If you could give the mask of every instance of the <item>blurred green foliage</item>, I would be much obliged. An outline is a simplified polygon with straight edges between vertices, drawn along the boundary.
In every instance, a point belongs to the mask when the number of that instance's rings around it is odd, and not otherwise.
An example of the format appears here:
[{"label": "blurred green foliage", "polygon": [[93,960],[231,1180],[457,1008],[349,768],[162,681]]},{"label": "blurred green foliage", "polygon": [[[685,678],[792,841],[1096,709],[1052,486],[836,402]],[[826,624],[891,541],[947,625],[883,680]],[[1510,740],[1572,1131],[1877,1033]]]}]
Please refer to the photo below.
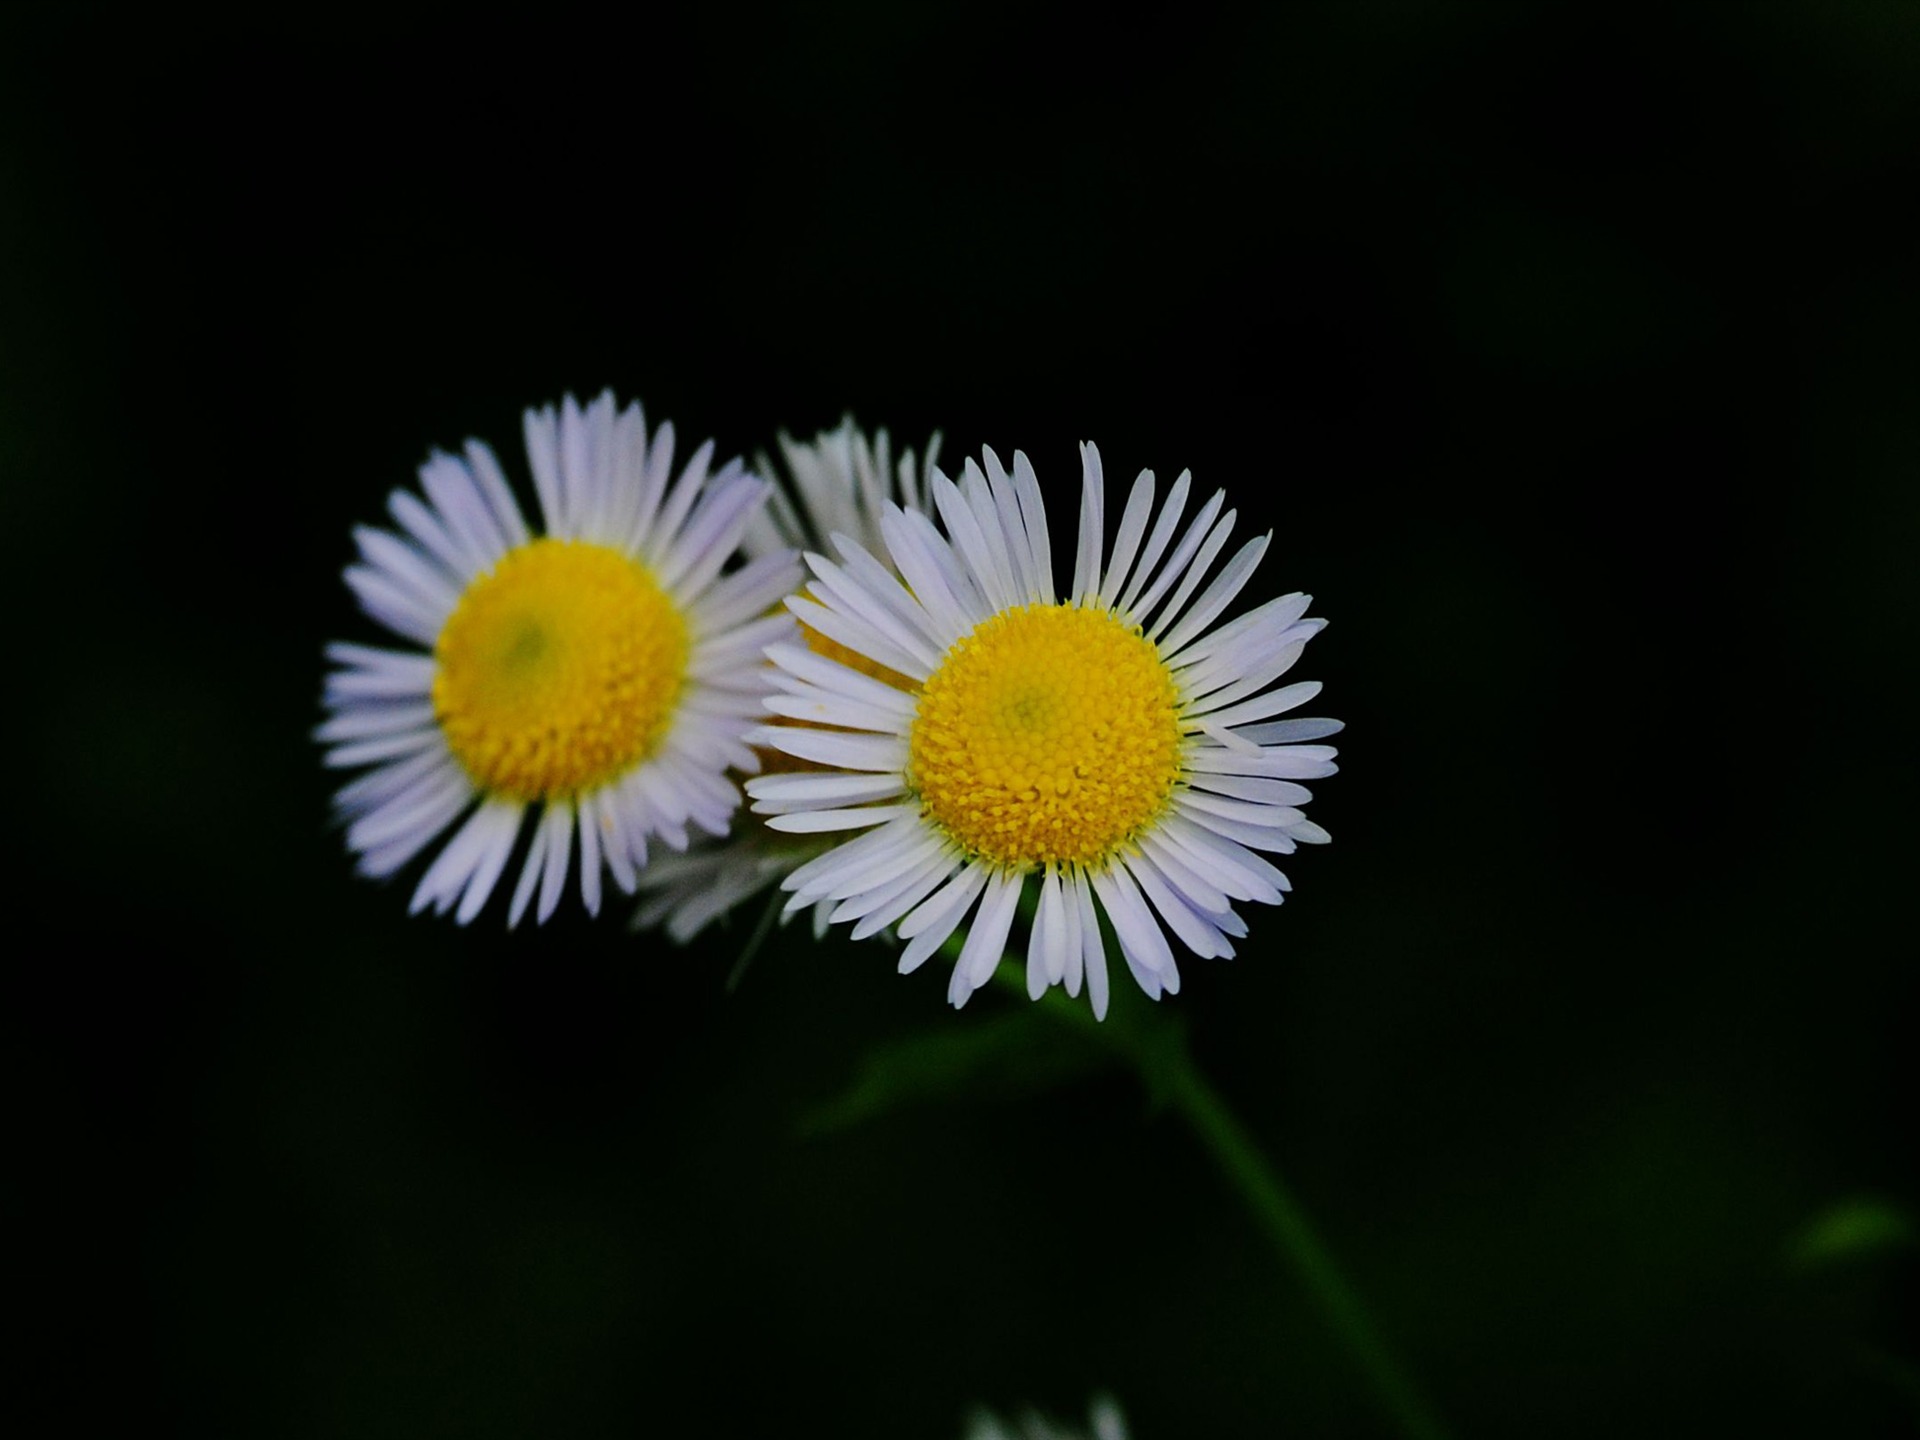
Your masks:
[{"label": "blurred green foliage", "polygon": [[1878,1260],[1913,1248],[1917,1233],[1910,1211],[1883,1200],[1872,1198],[1855,1198],[1833,1205],[1810,1220],[1793,1239],[1787,1251],[1793,1264],[1805,1270],[1818,1270],[1841,1265]]}]

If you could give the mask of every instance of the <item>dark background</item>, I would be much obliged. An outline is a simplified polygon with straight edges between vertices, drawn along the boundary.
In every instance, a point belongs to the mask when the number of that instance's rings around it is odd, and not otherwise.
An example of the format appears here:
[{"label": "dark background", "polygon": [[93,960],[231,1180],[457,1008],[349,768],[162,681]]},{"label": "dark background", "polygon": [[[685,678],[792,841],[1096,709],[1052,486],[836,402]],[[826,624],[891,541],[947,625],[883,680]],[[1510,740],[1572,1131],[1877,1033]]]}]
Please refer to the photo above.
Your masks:
[{"label": "dark background", "polygon": [[1117,479],[1190,467],[1277,539],[1254,597],[1304,587],[1333,624],[1303,665],[1350,727],[1313,810],[1337,841],[1288,865],[1298,890],[1227,965],[1192,963],[1177,1009],[1203,1062],[1288,1174],[1438,1407],[1461,1435],[1905,1434],[1920,1414],[1920,1282],[1910,1246],[1795,1260],[1807,1226],[1836,1205],[1920,1200],[1909,1106],[1915,775],[1920,12],[1908,4],[1467,6],[1368,2],[1077,19],[1013,5],[818,7],[782,18],[540,6],[506,21],[427,3],[137,19],[78,5],[10,8],[0,27],[0,516],[9,625],[11,1179],[27,1399],[47,1430],[206,1435],[954,1435],[974,1402],[1076,1411],[1103,1385],[1155,1437],[1386,1434],[1377,1407],[1186,1131],[1118,1070],[1045,1087],[1020,1055],[860,1125],[808,1129],[876,1043],[1004,1024],[1014,1004],[990,993],[955,1018],[935,970],[898,980],[884,948],[781,938],[725,992],[747,925],[686,951],[572,913],[538,934],[406,919],[407,888],[353,880],[312,742],[324,640],[376,638],[339,581],[349,538],[434,445],[488,436],[517,471],[520,408],[608,384],[731,454],[855,414],[909,442],[1025,449],[1064,508],[1088,437]]}]

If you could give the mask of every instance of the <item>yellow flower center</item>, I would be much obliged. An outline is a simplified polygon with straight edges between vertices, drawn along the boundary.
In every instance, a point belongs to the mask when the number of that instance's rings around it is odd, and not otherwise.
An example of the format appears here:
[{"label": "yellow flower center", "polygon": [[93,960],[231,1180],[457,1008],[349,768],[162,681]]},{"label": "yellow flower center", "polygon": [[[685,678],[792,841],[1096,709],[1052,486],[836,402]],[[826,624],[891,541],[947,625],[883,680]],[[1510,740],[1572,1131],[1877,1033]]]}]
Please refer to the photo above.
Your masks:
[{"label": "yellow flower center", "polygon": [[1101,862],[1162,813],[1180,775],[1181,736],[1175,682],[1153,643],[1103,610],[1029,604],[996,614],[953,645],[924,688],[909,741],[909,777],[929,817],[970,851],[1007,867],[1028,868],[1047,862]]},{"label": "yellow flower center", "polygon": [[481,789],[523,801],[574,796],[612,780],[651,754],[665,734],[685,677],[689,648],[685,621],[646,568],[609,547],[544,537],[516,549],[469,585],[437,639],[434,709],[454,755]]}]

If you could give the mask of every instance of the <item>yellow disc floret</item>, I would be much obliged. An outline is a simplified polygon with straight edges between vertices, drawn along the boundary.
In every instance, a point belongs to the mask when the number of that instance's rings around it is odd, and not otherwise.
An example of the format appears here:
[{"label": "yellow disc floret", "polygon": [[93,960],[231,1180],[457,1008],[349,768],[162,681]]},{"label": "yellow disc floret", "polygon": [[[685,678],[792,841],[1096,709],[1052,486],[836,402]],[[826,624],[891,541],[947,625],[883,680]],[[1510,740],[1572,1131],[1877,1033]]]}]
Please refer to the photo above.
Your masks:
[{"label": "yellow disc floret", "polygon": [[1028,605],[997,613],[952,646],[925,685],[909,740],[909,778],[929,818],[976,855],[1008,867],[1027,868],[1050,862],[1100,863],[1156,818],[1168,803],[1181,771],[1177,687],[1154,644],[1107,612],[1061,605]]},{"label": "yellow disc floret", "polygon": [[546,538],[518,547],[469,585],[438,637],[432,696],[435,712],[455,756],[482,790],[524,801],[575,796],[613,779],[652,753],[665,734],[686,673],[689,645],[685,621],[648,570],[614,549],[585,542]]}]

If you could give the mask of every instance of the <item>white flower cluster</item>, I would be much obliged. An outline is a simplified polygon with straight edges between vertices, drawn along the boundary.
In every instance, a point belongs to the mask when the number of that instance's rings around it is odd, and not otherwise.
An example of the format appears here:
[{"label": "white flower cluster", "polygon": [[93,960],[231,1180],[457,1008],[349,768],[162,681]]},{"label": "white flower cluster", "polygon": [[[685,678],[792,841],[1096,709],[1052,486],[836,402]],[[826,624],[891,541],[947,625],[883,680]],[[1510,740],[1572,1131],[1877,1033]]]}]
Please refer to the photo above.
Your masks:
[{"label": "white flower cluster", "polygon": [[938,436],[920,459],[847,422],[806,442],[780,436],[780,462],[715,464],[711,441],[676,465],[675,431],[606,396],[526,413],[524,440],[540,523],[531,526],[493,452],[477,441],[422,466],[419,489],[392,493],[392,529],[359,528],[347,581],[367,614],[405,645],[331,645],[320,738],[328,765],[358,771],[336,794],[348,846],[364,874],[389,877],[441,842],[416,883],[411,904],[471,921],[510,874],[507,923],[550,917],[574,873],[584,908],[598,912],[604,876],[640,899],[634,919],[681,940],[776,884],[790,913],[897,940],[903,973],[944,950],[954,957],[947,995],[958,1006],[991,977],[1022,927],[1029,994],[1059,985],[1106,1014],[1113,953],[1150,997],[1181,988],[1176,952],[1224,958],[1248,929],[1239,905],[1280,903],[1290,883],[1269,857],[1328,838],[1303,812],[1309,780],[1333,774],[1335,720],[1293,718],[1320,686],[1282,681],[1322,625],[1294,593],[1228,615],[1267,550],[1269,535],[1225,551],[1236,519],[1222,492],[1200,498],[1184,472],[1163,494],[1149,471],[1135,479],[1110,537],[1100,453],[1081,446],[1081,495],[1069,583],[1058,585],[1046,504],[1031,462],[985,450],[951,478],[937,467]]}]

